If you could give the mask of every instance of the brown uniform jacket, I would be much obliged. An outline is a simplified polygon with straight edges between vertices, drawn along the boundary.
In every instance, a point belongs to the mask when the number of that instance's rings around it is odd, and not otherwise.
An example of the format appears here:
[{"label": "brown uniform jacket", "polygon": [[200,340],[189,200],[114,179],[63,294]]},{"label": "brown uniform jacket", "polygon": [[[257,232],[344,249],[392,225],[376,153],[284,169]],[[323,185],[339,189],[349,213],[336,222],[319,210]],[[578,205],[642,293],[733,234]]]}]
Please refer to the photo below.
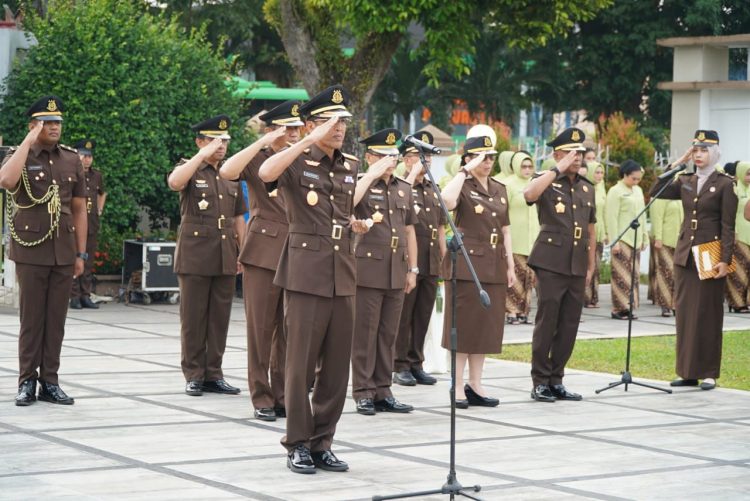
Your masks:
[{"label": "brown uniform jacket", "polygon": [[248,223],[248,228],[240,252],[240,261],[244,264],[275,271],[288,233],[288,224],[286,220],[286,210],[278,189],[269,192],[257,174],[262,163],[274,153],[273,149],[266,147],[261,150],[248,164],[240,175],[240,179],[245,180],[248,186],[249,200],[251,218]]},{"label": "brown uniform jacket", "polygon": [[[88,172],[84,172],[86,183],[86,205],[88,220],[88,228],[87,235],[92,236],[97,235],[100,227],[100,217],[98,211],[98,197],[105,193],[104,188],[103,177],[100,171],[90,168]],[[93,259],[92,255],[89,259]]]},{"label": "brown uniform jacket", "polygon": [[414,209],[419,220],[415,225],[418,249],[418,259],[419,275],[440,277],[441,269],[441,253],[438,241],[438,229],[448,223],[441,208],[436,194],[432,184],[428,179],[424,179],[421,183],[415,184],[411,190]]},{"label": "brown uniform jacket", "polygon": [[417,216],[413,208],[411,186],[405,181],[392,175],[388,183],[380,179],[375,181],[355,209],[358,219],[372,218],[374,224],[368,232],[358,237],[356,247],[357,269],[357,286],[383,289],[399,289],[404,288],[408,269],[406,226],[417,224]]},{"label": "brown uniform jacket", "polygon": [[[60,185],[59,192],[61,206],[59,226],[53,233],[51,238],[33,247],[22,246],[11,237],[9,257],[17,263],[52,266],[74,264],[76,257],[75,229],[72,212],[72,197],[85,197],[85,182],[83,168],[75,149],[59,144],[48,150],[36,145],[30,148],[25,167],[32,193],[35,198],[41,198],[47,191],[50,185]],[[16,234],[24,241],[35,241],[46,235],[50,228],[52,219],[46,203],[29,207],[31,202],[21,179],[13,196],[19,206],[29,208],[19,208],[13,219]],[[3,164],[10,159],[16,150],[10,150],[4,159]]]},{"label": "brown uniform jacket", "polygon": [[[730,263],[734,245],[734,227],[738,200],[734,190],[733,178],[717,171],[711,174],[703,185],[699,194],[697,190],[697,175],[680,175],[658,198],[681,200],[685,215],[675,249],[674,263],[683,267],[687,265],[692,246],[720,239],[722,247],[721,262]],[[652,187],[650,195],[654,195],[667,180],[663,180]]]},{"label": "brown uniform jacket", "polygon": [[[220,179],[217,169],[204,162],[196,171],[180,194],[180,204],[181,222],[178,234],[174,269],[175,273],[209,276],[234,275],[237,269],[238,247],[233,223],[235,217],[241,216],[245,211],[245,205],[238,182]],[[178,165],[188,161],[183,159]]]},{"label": "brown uniform jacket", "polygon": [[[474,177],[469,177],[463,184],[454,213],[456,226],[463,235],[464,244],[480,281],[489,284],[507,284],[507,258],[502,231],[502,227],[510,225],[506,187],[498,181],[489,177],[487,191]],[[463,256],[459,255],[457,259],[457,270],[456,275],[458,280],[473,280]],[[451,275],[451,261],[446,259],[444,278],[448,279]]]},{"label": "brown uniform jacket", "polygon": [[293,161],[275,183],[269,183],[268,188],[272,190],[278,187],[283,194],[289,226],[289,233],[280,258],[274,283],[287,290],[325,297],[356,295],[356,270],[354,252],[354,241],[350,234],[349,220],[353,210],[353,197],[356,185],[358,168],[356,158],[335,150],[333,160],[315,145]]},{"label": "brown uniform jacket", "polygon": [[588,247],[589,243],[588,224],[596,222],[595,205],[595,192],[593,184],[584,177],[577,175],[572,183],[566,174],[561,174],[541,195],[536,202],[541,230],[529,256],[528,263],[532,269],[542,269],[565,275],[585,276],[588,268]]}]

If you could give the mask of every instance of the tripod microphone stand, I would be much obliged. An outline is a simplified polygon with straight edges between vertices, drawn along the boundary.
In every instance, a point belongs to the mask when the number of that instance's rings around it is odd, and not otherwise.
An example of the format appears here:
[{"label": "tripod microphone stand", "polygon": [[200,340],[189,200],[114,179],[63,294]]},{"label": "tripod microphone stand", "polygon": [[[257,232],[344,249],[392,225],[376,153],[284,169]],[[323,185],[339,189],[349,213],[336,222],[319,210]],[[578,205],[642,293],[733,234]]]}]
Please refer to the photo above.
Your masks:
[{"label": "tripod microphone stand", "polygon": [[450,447],[449,470],[446,482],[441,488],[437,489],[386,496],[373,496],[372,501],[378,501],[443,494],[449,495],[451,501],[457,496],[461,496],[474,500],[481,501],[480,498],[472,496],[463,491],[470,489],[477,493],[481,490],[481,486],[464,487],[458,482],[455,469],[456,411],[456,400],[455,396],[456,374],[457,333],[456,320],[457,305],[456,300],[456,288],[457,282],[456,273],[457,257],[460,250],[470,272],[478,292],[482,306],[486,308],[490,307],[490,297],[482,287],[459,233],[443,199],[440,189],[432,173],[426,166],[424,150],[418,147],[422,166],[425,166],[426,174],[432,183],[440,205],[453,232],[453,236],[448,245],[450,253],[452,266],[451,281],[452,286],[451,297],[451,331],[450,335],[451,353],[450,419]]},{"label": "tripod microphone stand", "polygon": [[672,175],[669,179],[652,198],[630,223],[628,227],[618,236],[610,246],[610,249],[619,242],[631,228],[634,232],[633,254],[631,266],[631,281],[629,295],[629,305],[628,326],[626,356],[625,370],[621,373],[621,377],[620,381],[612,382],[606,387],[595,390],[596,395],[597,394],[624,384],[626,393],[628,389],[628,385],[635,385],[665,392],[671,394],[672,390],[640,382],[634,381],[630,371],[631,349],[633,312],[635,293],[635,289],[638,285],[636,267],[638,243],[638,227],[640,226],[639,219],[650,207],[658,197],[674,180],[676,176]]}]

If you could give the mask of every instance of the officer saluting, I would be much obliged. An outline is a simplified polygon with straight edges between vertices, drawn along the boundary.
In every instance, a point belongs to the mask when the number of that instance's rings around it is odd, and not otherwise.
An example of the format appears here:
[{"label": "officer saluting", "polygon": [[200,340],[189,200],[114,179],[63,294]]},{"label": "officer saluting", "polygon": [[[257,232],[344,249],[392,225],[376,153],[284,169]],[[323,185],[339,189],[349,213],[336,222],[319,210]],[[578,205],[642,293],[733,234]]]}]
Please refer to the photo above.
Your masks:
[{"label": "officer saluting", "polygon": [[230,120],[227,115],[219,115],[192,126],[197,135],[195,141],[200,150],[189,160],[181,160],[167,178],[169,188],[180,193],[181,224],[179,229],[174,269],[180,286],[180,309],[182,352],[182,371],[187,382],[185,392],[192,396],[201,396],[203,391],[237,395],[241,390],[228,384],[223,378],[222,365],[234,292],[235,276],[238,271],[238,248],[243,239],[245,227],[242,215],[245,211],[245,205],[238,183],[220,179],[218,172],[227,149]]},{"label": "officer saluting", "polygon": [[266,124],[266,132],[258,140],[227,160],[221,168],[220,175],[227,179],[243,179],[248,184],[251,218],[248,222],[246,236],[240,252],[240,259],[243,269],[243,295],[245,306],[247,330],[248,383],[256,419],[267,421],[275,421],[277,417],[286,417],[284,402],[284,377],[286,350],[286,339],[283,322],[283,296],[281,288],[273,284],[276,269],[287,235],[288,227],[284,205],[278,189],[268,192],[264,184],[258,176],[258,170],[263,162],[277,152],[298,141],[300,137],[300,129],[304,124],[299,117],[299,101],[286,101],[260,117]]},{"label": "officer saluting", "polygon": [[36,385],[39,379],[39,400],[68,405],[75,403],[58,385],[58,369],[72,279],[82,275],[84,268],[87,226],[85,202],[85,179],[80,160],[74,149],[59,144],[62,128],[63,103],[57,96],[45,96],[33,104],[26,113],[30,118],[28,133],[18,148],[9,151],[0,170],[0,186],[8,191],[16,211],[7,219],[11,237],[9,258],[15,262],[20,291],[19,390],[14,404],[21,406],[31,405],[37,398]]},{"label": "officer saluting", "polygon": [[528,264],[536,273],[538,281],[538,306],[532,343],[532,374],[533,386],[531,397],[537,401],[550,402],[557,400],[581,400],[582,396],[568,391],[562,383],[564,368],[573,351],[585,295],[585,286],[591,278],[595,262],[595,210],[594,187],[588,179],[577,174],[582,162],[584,134],[579,128],[568,128],[547,145],[554,149],[553,154],[556,164],[551,170],[537,173],[523,192],[528,204],[537,204],[541,230],[529,256]]},{"label": "officer saluting", "polygon": [[70,307],[74,309],[88,308],[95,309],[100,307],[90,299],[92,289],[94,256],[97,248],[97,239],[100,226],[100,217],[103,211],[106,198],[102,173],[92,167],[93,159],[93,151],[95,147],[95,141],[91,139],[84,139],[74,144],[83,167],[86,184],[86,207],[88,226],[86,245],[86,254],[90,257],[85,262],[84,273],[79,277],[73,280],[73,285],[70,303]]},{"label": "officer saluting", "polygon": [[355,195],[356,213],[359,218],[372,220],[373,225],[369,232],[358,239],[356,248],[357,266],[356,320],[352,350],[352,379],[353,395],[359,414],[372,415],[377,411],[404,413],[412,411],[414,407],[399,402],[394,398],[390,389],[394,347],[405,293],[410,293],[416,284],[417,268],[417,243],[414,228],[417,218],[413,208],[410,184],[393,175],[399,150],[395,144],[402,135],[397,129],[384,129],[359,142],[366,145],[366,160],[371,167],[359,181]]},{"label": "officer saluting", "polygon": [[[265,161],[258,172],[260,178],[283,193],[289,225],[289,233],[279,263],[274,283],[284,289],[285,319],[287,350],[285,379],[286,433],[281,442],[288,452],[287,465],[295,473],[315,473],[316,467],[332,471],[346,471],[349,466],[330,451],[334,433],[346,398],[354,316],[356,284],[356,269],[352,231],[362,233],[367,232],[367,226],[353,217],[353,201],[358,169],[355,158],[340,152],[350,114],[346,108],[348,99],[341,85],[335,85],[318,94],[300,108],[308,134],[302,140]],[[315,386],[312,393],[312,407],[307,393],[315,377]]]}]

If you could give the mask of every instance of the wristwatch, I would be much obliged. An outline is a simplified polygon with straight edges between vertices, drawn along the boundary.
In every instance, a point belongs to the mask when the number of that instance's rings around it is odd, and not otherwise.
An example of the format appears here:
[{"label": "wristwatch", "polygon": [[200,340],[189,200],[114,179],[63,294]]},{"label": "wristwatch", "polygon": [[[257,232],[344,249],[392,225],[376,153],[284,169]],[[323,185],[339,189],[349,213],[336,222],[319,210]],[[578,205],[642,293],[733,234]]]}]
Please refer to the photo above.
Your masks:
[{"label": "wristwatch", "polygon": [[76,257],[83,259],[81,260],[87,261],[89,257],[89,254],[85,252],[77,252],[76,255]]},{"label": "wristwatch", "polygon": [[561,173],[558,167],[556,166],[551,169],[550,170],[554,172],[559,176]]},{"label": "wristwatch", "polygon": [[414,268],[410,268],[408,271],[412,273],[419,274],[419,268],[417,267],[412,267]]},{"label": "wristwatch", "polygon": [[463,172],[467,178],[470,176],[469,170],[464,167],[461,167],[460,170],[460,172]]}]

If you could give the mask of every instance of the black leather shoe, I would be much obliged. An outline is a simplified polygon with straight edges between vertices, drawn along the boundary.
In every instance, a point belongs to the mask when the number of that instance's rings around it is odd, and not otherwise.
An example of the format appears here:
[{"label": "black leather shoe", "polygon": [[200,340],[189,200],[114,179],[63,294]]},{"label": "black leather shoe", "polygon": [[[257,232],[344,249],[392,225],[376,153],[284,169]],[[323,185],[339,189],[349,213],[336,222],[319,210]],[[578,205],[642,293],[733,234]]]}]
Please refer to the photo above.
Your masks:
[{"label": "black leather shoe", "polygon": [[186,394],[192,396],[200,396],[203,394],[202,385],[201,381],[189,381],[186,383],[185,392]]},{"label": "black leather shoe", "polygon": [[357,400],[357,412],[364,415],[375,415],[376,413],[372,398],[365,398]]},{"label": "black leather shoe", "polygon": [[202,391],[207,392],[225,394],[231,394],[233,395],[238,394],[242,391],[238,388],[234,387],[229,384],[223,379],[221,379],[214,381],[204,381],[202,385]]},{"label": "black leather shoe", "polygon": [[417,384],[426,385],[432,385],[436,384],[437,380],[436,378],[428,374],[422,369],[418,368],[419,369],[412,369],[411,373]]},{"label": "black leather shoe", "polygon": [[474,391],[467,383],[464,387],[465,394],[470,405],[491,407],[495,407],[499,404],[499,400],[495,398],[489,397],[485,397],[481,396]]},{"label": "black leather shoe", "polygon": [[80,299],[78,298],[74,298],[70,300],[70,308],[79,310],[82,309],[82,305]]},{"label": "black leather shoe", "polygon": [[342,472],[346,471],[350,468],[347,463],[337,458],[330,449],[326,451],[318,452],[313,452],[311,454],[315,467],[323,470],[335,472]]},{"label": "black leather shoe", "polygon": [[93,302],[90,298],[90,297],[85,296],[81,298],[80,303],[83,308],[95,309],[99,309],[99,306]]},{"label": "black leather shoe", "polygon": [[457,399],[456,402],[456,408],[461,409],[468,409],[469,407],[469,403],[468,399]]},{"label": "black leather shoe", "polygon": [[273,408],[258,408],[260,409],[255,409],[254,414],[255,418],[265,421],[276,421],[276,414]]},{"label": "black leather shoe", "polygon": [[[624,320],[628,320],[630,317],[629,311],[625,310],[624,311],[616,312],[612,312],[611,314],[611,318],[613,319]],[[632,318],[633,320],[637,320],[638,316],[634,314],[633,313]]]},{"label": "black leather shoe", "polygon": [[698,386],[698,380],[696,379],[677,379],[670,382],[670,386],[674,387],[693,386]]},{"label": "black leather shoe", "polygon": [[393,382],[400,385],[405,386],[415,386],[417,383],[417,381],[410,370],[405,370],[396,372],[393,375]]},{"label": "black leather shoe", "polygon": [[531,391],[531,398],[537,401],[544,402],[555,402],[556,398],[552,392],[549,386],[544,384],[538,385]]},{"label": "black leather shoe", "polygon": [[711,390],[715,388],[717,383],[713,382],[709,382],[704,380],[700,384],[700,388],[703,390]]},{"label": "black leather shoe", "polygon": [[285,418],[287,417],[285,407],[274,407],[274,412],[276,417],[279,418]]},{"label": "black leather shoe", "polygon": [[375,411],[382,412],[405,413],[413,411],[413,406],[406,404],[401,403],[393,397],[386,397],[385,399],[374,402]]},{"label": "black leather shoe", "polygon": [[15,406],[28,406],[37,400],[36,393],[36,379],[28,379],[19,385],[17,397],[16,395],[15,400]]},{"label": "black leather shoe", "polygon": [[38,396],[38,400],[63,405],[70,405],[74,404],[74,399],[70,397],[61,389],[59,385],[47,383],[43,381],[39,381],[40,385]]},{"label": "black leather shoe", "polygon": [[582,400],[582,396],[579,394],[571,392],[566,389],[564,385],[561,384],[557,385],[551,385],[550,390],[557,400],[565,400],[578,401]]},{"label": "black leather shoe", "polygon": [[312,459],[309,449],[303,445],[297,445],[292,451],[288,453],[287,462],[287,466],[293,473],[312,474],[316,473],[315,465]]}]

